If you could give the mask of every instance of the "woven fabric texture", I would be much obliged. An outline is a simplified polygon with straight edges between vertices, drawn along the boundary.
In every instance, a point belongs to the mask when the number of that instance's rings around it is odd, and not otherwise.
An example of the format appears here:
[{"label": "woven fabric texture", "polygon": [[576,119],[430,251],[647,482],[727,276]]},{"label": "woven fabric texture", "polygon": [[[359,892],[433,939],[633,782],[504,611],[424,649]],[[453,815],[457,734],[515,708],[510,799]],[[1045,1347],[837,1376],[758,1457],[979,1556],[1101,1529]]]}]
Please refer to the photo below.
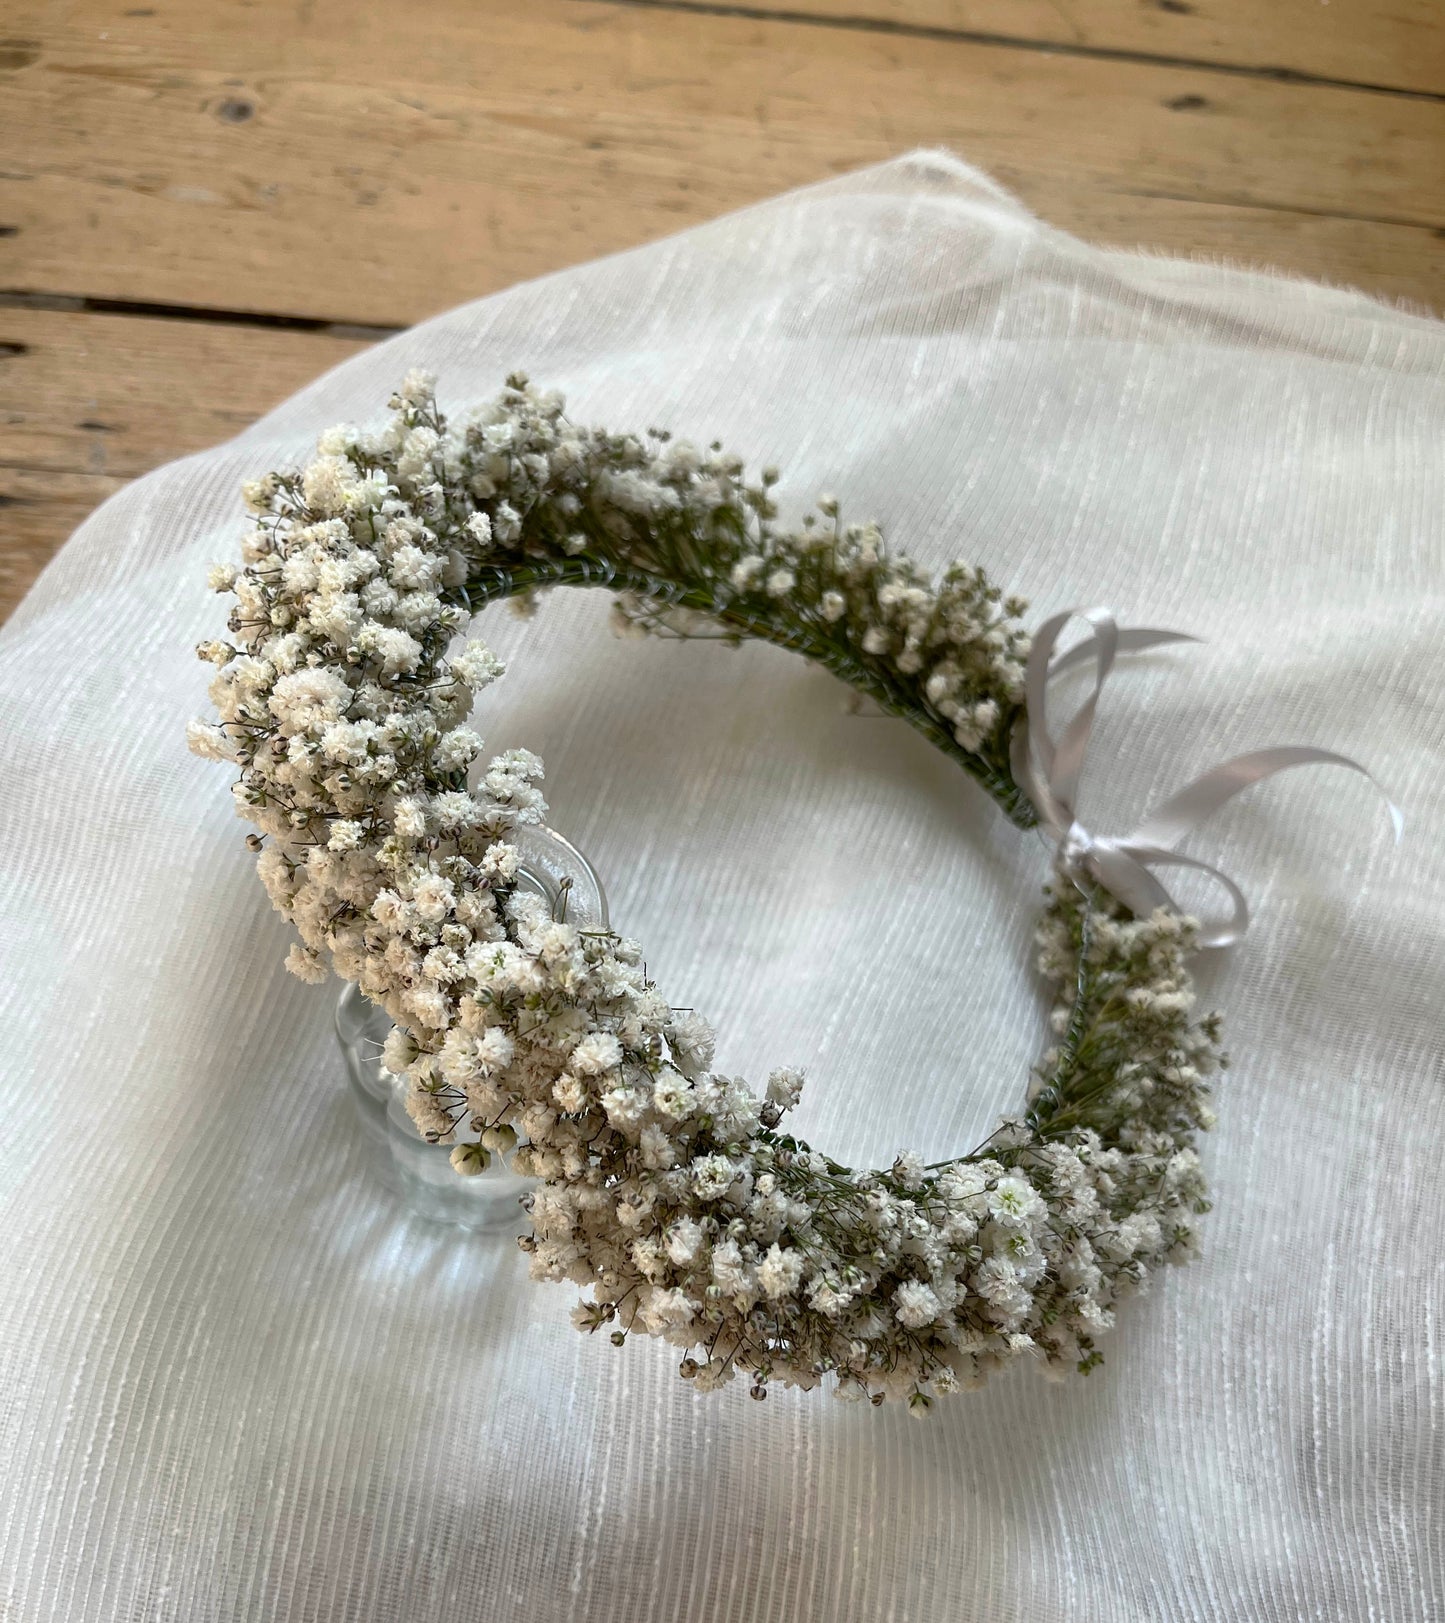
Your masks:
[{"label": "woven fabric texture", "polygon": [[[10,1623],[395,1623],[512,1618],[567,1623],[1292,1623],[1445,1618],[1441,1543],[1445,904],[1445,326],[1345,291],[1086,246],[1034,219],[984,177],[945,154],[916,154],[458,309],[350,360],[229,444],[148,475],[89,518],[0,635],[0,1005],[6,1037],[0,1141],[0,1614]],[[939,1406],[927,1423],[814,1395],[695,1395],[663,1345],[578,1336],[568,1290],[529,1284],[517,1250],[409,1219],[368,1181],[329,1025],[336,989],[300,986],[280,968],[289,935],[255,880],[221,770],[185,754],[184,722],[207,707],[194,642],[219,632],[226,607],[203,587],[207,562],[237,555],[241,480],[299,459],[328,424],[376,418],[410,366],[435,370],[446,406],[482,399],[515,367],[565,391],[577,419],[713,439],[781,467],[786,508],[829,490],[924,561],[977,561],[1042,615],[1081,602],[1206,637],[1204,648],[1127,660],[1109,689],[1084,792],[1092,827],[1121,833],[1157,798],[1231,753],[1276,742],[1316,742],[1366,761],[1408,814],[1398,849],[1369,786],[1347,774],[1302,770],[1239,800],[1192,844],[1246,884],[1258,919],[1243,945],[1199,964],[1234,1055],[1204,1152],[1215,1196],[1200,1260],[1125,1308],[1102,1370],[1058,1388],[1022,1371]],[[809,1069],[799,1129],[847,1160],[965,1151],[1020,1101],[1045,1029],[1029,948],[1048,853],[899,722],[849,713],[835,680],[772,648],[612,639],[601,594],[567,594],[526,624],[490,609],[482,624],[513,668],[479,708],[488,744],[543,753],[554,824],[589,853],[664,991],[716,1021],[725,1070]]]}]

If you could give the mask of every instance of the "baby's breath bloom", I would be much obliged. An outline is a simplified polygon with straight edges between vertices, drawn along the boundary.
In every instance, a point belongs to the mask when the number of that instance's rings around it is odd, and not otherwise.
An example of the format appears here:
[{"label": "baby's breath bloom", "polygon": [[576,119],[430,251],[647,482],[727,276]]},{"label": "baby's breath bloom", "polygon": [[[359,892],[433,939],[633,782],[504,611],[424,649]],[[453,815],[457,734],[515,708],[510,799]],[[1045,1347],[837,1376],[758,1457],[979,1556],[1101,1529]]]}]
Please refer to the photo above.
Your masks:
[{"label": "baby's breath bloom", "polygon": [[545,816],[540,759],[512,749],[486,763],[468,711],[503,668],[484,642],[464,637],[473,610],[490,595],[531,592],[550,568],[617,587],[617,619],[628,631],[770,636],[845,676],[1007,799],[1009,737],[1019,712],[1028,641],[1018,604],[961,564],[934,578],[885,545],[877,525],[845,523],[832,496],[794,527],[780,521],[775,472],[749,485],[741,460],[719,449],[578,428],[559,401],[513,377],[497,400],[454,422],[439,411],[431,378],[414,372],[399,387],[389,424],[328,431],[307,467],[251,481],[241,567],[217,565],[209,583],[235,597],[228,640],[203,643],[217,716],[188,727],[190,748],[239,772],[235,793],[268,895],[299,932],[285,964],[308,982],[335,971],[356,981],[393,1021],[381,1062],[407,1081],[409,1116],[469,1176],[500,1155],[538,1181],[527,1244],[534,1276],[591,1288],[573,1322],[625,1342],[638,1329],[689,1350],[681,1366],[698,1391],[716,1391],[743,1372],[755,1397],[773,1381],[907,1403],[913,1414],[1021,1356],[1049,1372],[1092,1367],[1120,1300],[1155,1266],[1191,1255],[1205,1187],[1192,1135],[1211,1124],[1206,1081],[1221,1062],[1214,1018],[1196,1020],[1187,964],[1198,927],[1166,911],[1144,920],[1056,878],[1037,937],[1039,967],[1056,989],[1055,1041],[1034,1070],[1027,1116],[1005,1122],[981,1150],[942,1165],[906,1150],[883,1170],[848,1169],[781,1130],[803,1093],[800,1070],[773,1070],[762,1096],[714,1069],[715,1034],[701,1013],[669,1007],[635,942],[556,918],[523,887],[515,829]]}]

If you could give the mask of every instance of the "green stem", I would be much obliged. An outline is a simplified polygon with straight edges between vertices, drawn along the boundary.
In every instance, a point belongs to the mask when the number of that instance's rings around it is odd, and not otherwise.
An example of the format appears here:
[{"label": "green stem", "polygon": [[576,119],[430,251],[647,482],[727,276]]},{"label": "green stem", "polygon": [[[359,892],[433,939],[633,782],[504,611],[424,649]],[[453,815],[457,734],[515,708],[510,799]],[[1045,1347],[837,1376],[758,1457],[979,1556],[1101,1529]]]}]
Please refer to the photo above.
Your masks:
[{"label": "green stem", "polygon": [[[465,586],[450,594],[473,613],[493,601],[552,586],[599,587],[632,594],[666,607],[689,609],[709,617],[737,635],[791,650],[818,664],[878,704],[883,711],[905,721],[980,783],[1019,828],[1031,828],[1037,821],[1032,805],[1006,769],[960,747],[944,723],[921,707],[884,672],[863,662],[845,645],[797,622],[774,620],[704,588],[586,553],[566,558],[529,560],[477,568]],[[999,735],[1006,738],[1017,712],[1004,718]]]}]

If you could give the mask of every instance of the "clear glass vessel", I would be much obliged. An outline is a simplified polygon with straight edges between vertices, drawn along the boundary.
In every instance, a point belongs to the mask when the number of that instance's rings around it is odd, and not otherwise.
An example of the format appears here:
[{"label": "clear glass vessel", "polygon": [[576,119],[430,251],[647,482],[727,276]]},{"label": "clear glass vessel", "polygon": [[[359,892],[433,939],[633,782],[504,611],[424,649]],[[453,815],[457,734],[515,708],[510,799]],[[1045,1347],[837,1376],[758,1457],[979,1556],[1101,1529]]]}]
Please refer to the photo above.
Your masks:
[{"label": "clear glass vessel", "polygon": [[[451,1145],[430,1144],[417,1130],[405,1108],[406,1081],[387,1070],[381,1062],[381,1048],[392,1026],[388,1015],[361,995],[354,983],[344,985],[334,1020],[357,1113],[375,1176],[415,1213],[428,1220],[476,1230],[517,1230],[517,1205],[533,1183],[512,1171],[509,1157],[493,1154],[489,1168],[474,1176],[459,1176],[450,1165]],[[519,828],[508,838],[522,853],[517,883],[543,897],[555,916],[584,928],[605,929],[609,918],[601,884],[585,857],[563,837],[544,827],[527,825]],[[454,1135],[457,1142],[475,1141],[478,1135],[466,1126]]]}]

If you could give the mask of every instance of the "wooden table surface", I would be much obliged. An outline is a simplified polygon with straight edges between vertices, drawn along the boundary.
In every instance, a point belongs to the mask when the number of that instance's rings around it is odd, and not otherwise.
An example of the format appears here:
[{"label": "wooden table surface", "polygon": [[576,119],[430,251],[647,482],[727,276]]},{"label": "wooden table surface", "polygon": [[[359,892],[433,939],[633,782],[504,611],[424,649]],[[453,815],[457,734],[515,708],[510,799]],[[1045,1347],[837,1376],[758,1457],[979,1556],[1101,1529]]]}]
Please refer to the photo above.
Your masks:
[{"label": "wooden table surface", "polygon": [[10,0],[0,52],[0,390],[0,617],[92,506],[148,467],[227,437],[314,375],[379,336],[515,280],[657,237],[755,199],[922,145],[945,145],[989,170],[1045,217],[1089,239],[1285,269],[1437,309],[1445,300],[1445,0],[758,0],[743,6],[664,0],[109,0]]}]

